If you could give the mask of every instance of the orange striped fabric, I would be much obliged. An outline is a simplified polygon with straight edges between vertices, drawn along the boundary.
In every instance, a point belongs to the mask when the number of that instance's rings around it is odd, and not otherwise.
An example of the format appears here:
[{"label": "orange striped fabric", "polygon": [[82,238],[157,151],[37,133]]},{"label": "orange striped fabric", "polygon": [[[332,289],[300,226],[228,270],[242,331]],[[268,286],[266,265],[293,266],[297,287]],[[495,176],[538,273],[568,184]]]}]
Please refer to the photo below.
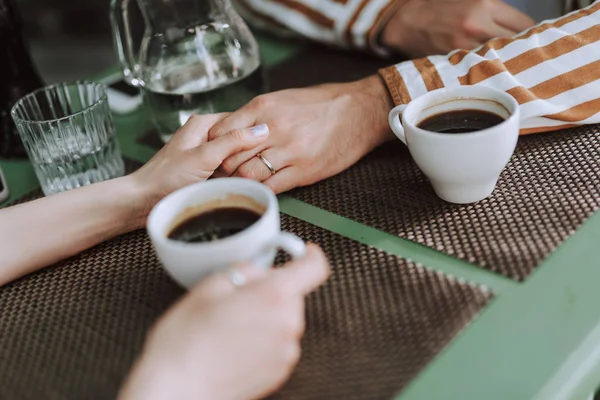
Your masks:
[{"label": "orange striped fabric", "polygon": [[377,43],[377,37],[397,7],[406,0],[261,0],[234,0],[234,4],[242,16],[250,23],[259,28],[272,28],[276,30],[284,27],[288,30],[314,40],[343,47],[351,47],[368,50],[383,55],[388,51]]},{"label": "orange striped fabric", "polygon": [[[530,29],[514,38],[499,38],[490,40],[478,50],[475,53],[483,57],[491,50],[500,50],[509,44],[517,40],[523,40],[528,39],[535,35],[542,33],[551,28],[556,29],[591,14],[600,9],[600,4],[598,4],[589,8],[576,13],[573,13],[552,23],[542,23]],[[463,50],[453,55],[450,60],[451,64],[454,65],[459,64],[470,51]]]},{"label": "orange striped fabric", "polygon": [[447,56],[439,56],[401,63],[384,69],[380,73],[387,85],[396,104],[404,103],[429,91],[444,87],[464,85],[483,85],[497,88],[508,92],[520,103],[522,117],[521,134],[539,133],[583,124],[600,123],[600,0],[581,10],[567,15],[560,19],[543,23],[511,39],[494,39],[474,51],[459,50]]}]

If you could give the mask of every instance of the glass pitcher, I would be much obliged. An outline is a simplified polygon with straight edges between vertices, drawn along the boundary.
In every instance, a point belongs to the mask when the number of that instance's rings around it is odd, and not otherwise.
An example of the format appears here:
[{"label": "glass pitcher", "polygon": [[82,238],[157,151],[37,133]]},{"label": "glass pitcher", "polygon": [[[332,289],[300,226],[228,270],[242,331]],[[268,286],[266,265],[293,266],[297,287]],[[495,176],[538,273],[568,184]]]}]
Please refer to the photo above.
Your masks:
[{"label": "glass pitcher", "polygon": [[115,36],[116,47],[126,81],[141,90],[145,105],[161,138],[166,142],[178,128],[184,124],[191,115],[234,111],[265,91],[264,80],[257,43],[248,27],[233,8],[229,0],[137,0],[146,26],[139,51],[134,51],[129,16],[129,0],[111,0],[111,19]]}]

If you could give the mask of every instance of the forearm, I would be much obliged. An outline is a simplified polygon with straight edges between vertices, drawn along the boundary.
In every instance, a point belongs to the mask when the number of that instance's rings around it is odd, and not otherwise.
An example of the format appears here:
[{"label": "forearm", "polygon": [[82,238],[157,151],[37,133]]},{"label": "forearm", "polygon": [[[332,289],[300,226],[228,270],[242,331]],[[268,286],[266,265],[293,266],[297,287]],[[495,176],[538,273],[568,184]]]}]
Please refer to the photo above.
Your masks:
[{"label": "forearm", "polygon": [[398,5],[405,0],[369,0],[353,1],[317,0],[235,0],[236,8],[252,23],[261,27],[267,26],[280,31],[287,29],[300,35],[316,41],[339,46],[370,50],[381,55],[386,54],[386,50],[377,44],[377,38],[381,30]]},{"label": "forearm", "polygon": [[0,210],[0,285],[80,252],[110,238],[143,226],[147,211],[140,200],[142,198],[128,176],[84,187],[16,206]]},{"label": "forearm", "polygon": [[595,2],[591,7],[568,15],[560,19],[541,24],[511,39],[494,39],[474,51],[459,50],[444,56],[436,56],[398,64],[380,71],[396,104],[405,104],[428,91],[444,87],[453,87],[461,85],[485,85],[507,91],[517,99],[521,106],[522,134],[554,130],[570,126],[600,122],[600,101],[597,94],[600,87],[600,69],[597,57],[600,51],[600,2]]}]

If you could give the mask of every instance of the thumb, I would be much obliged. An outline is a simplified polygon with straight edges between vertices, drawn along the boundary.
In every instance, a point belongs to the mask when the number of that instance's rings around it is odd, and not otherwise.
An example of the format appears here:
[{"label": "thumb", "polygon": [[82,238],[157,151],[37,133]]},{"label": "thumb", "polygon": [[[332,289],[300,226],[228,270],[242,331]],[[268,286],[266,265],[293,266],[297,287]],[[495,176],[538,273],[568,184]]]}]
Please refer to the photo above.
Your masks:
[{"label": "thumb", "polygon": [[170,141],[172,145],[181,150],[193,149],[207,141],[208,133],[210,128],[230,114],[227,113],[219,113],[221,114],[203,115],[191,115],[187,121],[173,136]]},{"label": "thumb", "polygon": [[214,170],[218,168],[224,160],[233,155],[243,151],[251,149],[265,141],[269,134],[269,127],[265,124],[261,124],[250,128],[232,130],[224,135],[201,145],[195,150],[195,156],[204,161],[206,170]]},{"label": "thumb", "polygon": [[267,278],[270,282],[268,283],[281,287],[285,293],[307,295],[327,280],[331,272],[327,258],[319,246],[315,244],[308,244],[305,257],[298,259],[286,264],[284,267],[274,270],[271,277]]}]

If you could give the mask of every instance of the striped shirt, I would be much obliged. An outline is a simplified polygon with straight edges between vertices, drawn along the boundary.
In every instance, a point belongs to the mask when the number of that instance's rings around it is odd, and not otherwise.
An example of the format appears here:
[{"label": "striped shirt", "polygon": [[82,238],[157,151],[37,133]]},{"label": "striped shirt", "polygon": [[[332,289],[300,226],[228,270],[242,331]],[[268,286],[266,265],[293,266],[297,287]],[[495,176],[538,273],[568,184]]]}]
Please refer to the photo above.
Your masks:
[{"label": "striped shirt", "polygon": [[236,10],[250,23],[255,27],[267,29],[284,35],[297,34],[316,41],[341,47],[369,50],[381,55],[387,54],[386,50],[377,43],[377,39],[385,24],[399,5],[406,0],[234,0]]},{"label": "striped shirt", "polygon": [[464,85],[483,85],[506,91],[518,100],[521,106],[521,134],[555,130],[585,124],[600,123],[600,0],[585,8],[558,19],[544,22],[510,39],[494,39],[473,51],[457,50],[445,56],[433,56],[405,62],[380,70],[380,74],[384,80],[396,104],[404,104],[429,91],[440,88]]},{"label": "striped shirt", "polygon": [[[407,0],[233,0],[235,7],[245,20],[255,27],[269,30],[278,34],[288,36],[296,34],[320,42],[341,47],[368,50],[380,55],[385,55],[389,53],[377,40],[379,34],[395,11]],[[593,0],[552,0],[552,2],[564,1],[564,10],[572,10],[576,7],[588,6]],[[543,9],[548,7],[544,0],[538,4],[538,0],[527,0],[535,3],[534,9],[543,16],[555,14]],[[523,0],[507,0],[519,8]]]}]

